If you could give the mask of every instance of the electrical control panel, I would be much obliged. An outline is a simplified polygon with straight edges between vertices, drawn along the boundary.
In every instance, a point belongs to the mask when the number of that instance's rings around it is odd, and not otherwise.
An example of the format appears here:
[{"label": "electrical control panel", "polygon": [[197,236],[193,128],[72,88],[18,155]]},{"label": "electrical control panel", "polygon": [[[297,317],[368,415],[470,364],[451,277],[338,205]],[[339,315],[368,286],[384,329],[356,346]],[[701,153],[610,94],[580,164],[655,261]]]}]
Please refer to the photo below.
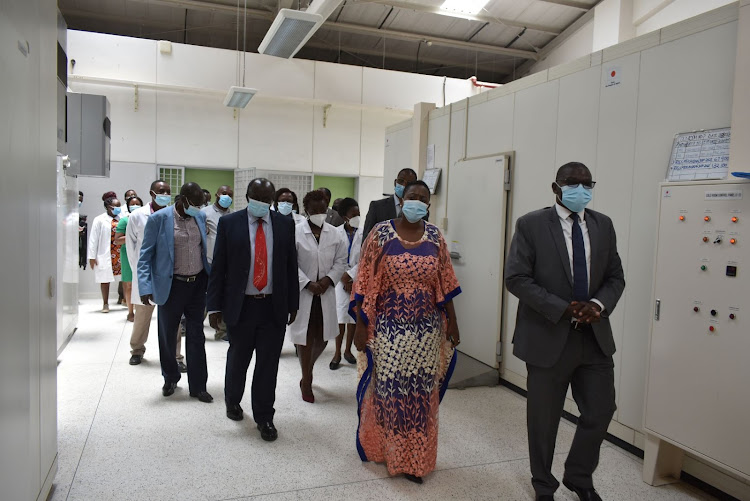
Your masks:
[{"label": "electrical control panel", "polygon": [[750,352],[750,183],[737,181],[665,183],[660,186],[660,203],[653,291],[654,304],[648,364],[648,377],[644,424],[647,432],[750,479]]}]

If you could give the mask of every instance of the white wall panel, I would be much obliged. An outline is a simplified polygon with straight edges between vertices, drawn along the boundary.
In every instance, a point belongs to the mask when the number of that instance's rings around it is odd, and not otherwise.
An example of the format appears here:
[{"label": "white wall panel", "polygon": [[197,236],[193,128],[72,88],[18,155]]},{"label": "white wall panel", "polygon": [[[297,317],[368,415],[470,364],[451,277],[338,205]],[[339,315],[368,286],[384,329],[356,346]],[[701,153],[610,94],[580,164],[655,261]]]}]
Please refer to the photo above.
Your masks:
[{"label": "white wall panel", "polygon": [[[156,81],[161,84],[228,91],[229,86],[237,85],[237,59],[236,52],[206,47],[172,43],[172,54],[161,54],[156,48],[155,55],[157,68]],[[218,95],[213,98],[220,104],[223,102],[223,96]]]},{"label": "white wall panel", "polygon": [[360,146],[360,175],[372,177],[383,177],[385,157],[384,155],[385,131],[390,126],[411,118],[408,112],[396,110],[379,110],[364,108],[362,112],[362,120]]},{"label": "white wall panel", "polygon": [[240,114],[240,167],[305,172],[312,172],[312,135],[313,105],[304,103],[259,101],[253,102]]},{"label": "white wall panel", "polygon": [[[651,306],[650,298],[655,242],[657,199],[657,183],[664,179],[674,134],[679,132],[729,126],[731,121],[732,95],[736,47],[737,23],[733,22],[722,26],[644,51],[641,56],[641,64],[634,174],[633,202],[630,216],[631,226],[628,255],[629,270],[639,270],[639,273],[630,273],[626,291],[625,315],[628,321],[622,349],[623,374],[627,371],[629,376],[621,378],[621,399],[633,404],[620,409],[619,418],[622,423],[637,429],[641,427],[643,394],[645,382],[645,368]],[[696,61],[700,61],[700,78],[682,78],[676,85],[674,75],[684,74],[685,68],[695,67]]]},{"label": "white wall panel", "polygon": [[599,107],[599,95],[601,87],[601,67],[595,67],[563,77],[559,81],[559,106],[557,122],[557,140],[555,166],[558,167],[568,162],[577,161],[586,164],[596,177],[596,150],[598,131]]},{"label": "white wall panel", "polygon": [[[188,102],[182,93],[160,91],[157,96],[156,164],[166,165],[226,167],[235,168],[237,164],[237,134],[238,120],[234,118],[233,110],[224,106],[221,102],[212,96],[193,95]],[[253,108],[251,103],[243,113],[249,114]]]},{"label": "white wall panel", "polygon": [[634,13],[634,17],[637,21],[644,14],[649,15],[648,8],[652,8],[651,16],[637,26],[636,33],[638,36],[673,24],[723,6],[732,3],[736,2],[736,0],[674,0],[669,2],[654,0],[644,0],[640,1],[636,1],[636,4],[643,4],[641,9]]},{"label": "white wall panel", "polygon": [[245,76],[245,84],[249,87],[257,88],[259,93],[269,96],[277,96],[307,99],[312,99],[314,95],[314,86],[315,62],[296,58],[287,59],[259,54],[248,53],[246,61],[247,66]]},{"label": "white wall panel", "polygon": [[[147,82],[154,82],[156,78],[156,41],[150,40],[70,30],[67,39],[70,81],[77,75],[95,75],[101,78],[106,78]],[[72,60],[77,61],[73,67]]]},{"label": "white wall panel", "polygon": [[[369,68],[363,68],[363,105],[375,105],[407,110],[413,109],[415,103],[422,102],[430,102],[442,107],[443,99],[443,79],[430,76]],[[471,83],[453,79],[447,79],[445,88],[446,104],[450,104],[451,100],[456,100],[464,98],[478,91],[471,90]],[[465,90],[461,94],[461,89]]]},{"label": "white wall panel", "polygon": [[[597,182],[591,207],[604,213],[612,219],[617,236],[618,249],[626,275],[626,289],[630,287],[628,260],[631,221],[630,216],[633,180],[640,57],[638,53],[611,62],[600,68],[600,96],[596,172],[594,177]],[[631,393],[625,394],[619,391],[621,379],[634,377],[631,371],[623,366],[622,359],[627,324],[625,314],[626,296],[623,296],[610,318],[615,343],[617,350],[614,356],[615,384],[619,416],[620,409],[639,405],[639,396]],[[605,88],[611,65],[621,68],[622,81],[619,86]],[[638,269],[631,273],[640,273]]]},{"label": "white wall panel", "polygon": [[[513,148],[515,155],[515,166],[513,172],[513,185],[511,195],[510,218],[513,228],[518,217],[527,213],[554,204],[554,196],[550,188],[556,171],[556,146],[559,79],[515,93]],[[505,329],[503,343],[505,369],[525,377],[526,373],[525,363],[512,355],[512,337],[518,301],[514,296],[508,295],[506,310],[508,314],[504,320]]]},{"label": "white wall panel", "polygon": [[393,193],[393,180],[396,179],[398,172],[405,168],[413,168],[411,164],[412,134],[412,122],[410,119],[407,123],[397,124],[386,131],[384,161],[383,180],[382,193]]},{"label": "white wall panel", "polygon": [[362,218],[365,219],[370,203],[375,200],[383,199],[382,191],[383,178],[379,177],[361,176],[358,181],[357,200],[359,204]]},{"label": "white wall panel", "polygon": [[529,75],[557,65],[569,62],[592,53],[593,49],[594,31],[594,22],[592,19],[557,47],[550,51],[544,58],[533,65],[530,70]]},{"label": "white wall panel", "polygon": [[360,172],[359,164],[360,160],[360,145],[362,110],[334,105],[329,109],[325,128],[323,124],[324,116],[324,107],[317,104],[314,108],[313,144],[313,171],[322,174],[339,174],[347,176],[358,176]]},{"label": "white wall panel", "polygon": [[315,62],[315,78],[314,95],[315,99],[336,102],[354,103],[358,104],[362,102],[362,87],[363,69],[362,67],[320,62]]},{"label": "white wall panel", "polygon": [[469,158],[505,152],[512,149],[513,139],[513,124],[514,96],[510,94],[499,98],[492,99],[484,103],[470,105],[469,112],[467,147],[467,154]]},{"label": "white wall panel", "polygon": [[446,113],[436,117],[434,111],[430,116],[428,131],[428,144],[435,144],[435,168],[442,169],[441,177],[436,194],[431,196],[430,219],[431,223],[441,226],[441,219],[446,217],[449,168],[450,123],[451,117],[451,113]]}]

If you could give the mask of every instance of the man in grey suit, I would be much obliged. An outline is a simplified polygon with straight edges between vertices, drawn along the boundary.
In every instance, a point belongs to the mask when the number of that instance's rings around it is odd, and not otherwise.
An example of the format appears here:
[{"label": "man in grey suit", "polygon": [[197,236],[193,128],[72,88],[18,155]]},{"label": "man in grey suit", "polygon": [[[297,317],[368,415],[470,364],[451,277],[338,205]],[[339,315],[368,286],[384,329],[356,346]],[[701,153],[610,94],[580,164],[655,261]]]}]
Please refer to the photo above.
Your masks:
[{"label": "man in grey suit", "polygon": [[514,355],[527,363],[527,420],[532,482],[538,500],[551,500],[560,483],[551,473],[557,432],[569,384],[581,415],[566,463],[563,484],[583,501],[601,501],[592,483],[592,475],[598,465],[600,448],[615,410],[614,365],[612,356],[615,349],[609,318],[624,290],[624,274],[617,250],[615,233],[611,219],[600,213],[585,209],[594,186],[589,169],[581,163],[573,162],[561,166],[551,187],[556,196],[556,206],[531,212],[518,219],[506,265],[506,287],[519,301],[514,339]]},{"label": "man in grey suit", "polygon": [[397,178],[394,181],[394,194],[381,200],[372,201],[368,210],[363,231],[363,242],[369,233],[376,224],[396,218],[400,216],[400,206],[405,186],[409,183],[417,180],[417,174],[412,168],[405,168],[398,172]]}]

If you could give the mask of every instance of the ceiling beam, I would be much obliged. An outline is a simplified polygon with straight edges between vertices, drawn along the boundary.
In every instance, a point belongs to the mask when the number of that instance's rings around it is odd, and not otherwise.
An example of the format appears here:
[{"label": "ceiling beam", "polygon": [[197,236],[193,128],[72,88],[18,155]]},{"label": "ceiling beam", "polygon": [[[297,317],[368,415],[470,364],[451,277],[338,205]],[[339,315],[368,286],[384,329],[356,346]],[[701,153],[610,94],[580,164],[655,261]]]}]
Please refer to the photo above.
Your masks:
[{"label": "ceiling beam", "polygon": [[525,23],[519,21],[501,18],[485,15],[474,15],[464,14],[443,10],[438,7],[423,4],[411,3],[393,0],[358,0],[353,2],[349,5],[366,4],[378,4],[412,11],[429,13],[444,16],[488,23],[504,27],[513,27],[521,29],[525,28],[556,36],[560,34],[562,30],[549,26]]},{"label": "ceiling beam", "polygon": [[[225,13],[236,17],[238,12],[236,6],[215,3],[205,0],[126,0],[129,1],[140,2],[155,5],[169,6],[179,8]],[[275,17],[275,13],[267,10],[253,9],[248,8],[246,12],[247,17],[271,20],[272,22]],[[244,8],[240,8],[240,15],[244,13]]]},{"label": "ceiling beam", "polygon": [[580,1],[570,0],[537,0],[542,2],[549,3],[580,10],[583,11],[587,11],[594,7],[593,6]]},{"label": "ceiling beam", "polygon": [[290,9],[293,8],[294,4],[295,4],[295,0],[277,0],[277,11],[278,11],[284,8]]},{"label": "ceiling beam", "polygon": [[320,28],[324,29],[359,34],[364,34],[379,37],[409,41],[426,41],[439,46],[463,49],[499,55],[516,57],[525,59],[538,60],[539,55],[535,52],[525,50],[505,48],[498,46],[483,44],[421,34],[382,29],[367,26],[345,23],[326,22]]}]

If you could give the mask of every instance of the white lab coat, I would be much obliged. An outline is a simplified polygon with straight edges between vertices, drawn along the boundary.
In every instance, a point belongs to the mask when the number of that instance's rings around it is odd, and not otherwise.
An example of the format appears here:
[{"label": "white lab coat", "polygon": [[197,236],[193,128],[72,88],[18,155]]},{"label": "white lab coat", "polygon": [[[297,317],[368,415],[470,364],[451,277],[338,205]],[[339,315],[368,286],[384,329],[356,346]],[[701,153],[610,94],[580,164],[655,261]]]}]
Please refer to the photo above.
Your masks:
[{"label": "white lab coat", "polygon": [[143,235],[146,223],[148,218],[151,214],[151,207],[148,202],[147,204],[131,213],[129,217],[126,229],[126,247],[129,264],[130,263],[133,276],[131,297],[133,300],[134,304],[141,304],[138,284],[137,265],[140,255],[143,239]]},{"label": "white lab coat", "polygon": [[[348,262],[345,271],[353,280],[356,280],[359,262],[363,236],[363,228],[358,228],[354,236],[348,256]],[[349,314],[350,294],[344,290],[343,282],[339,282],[336,286],[337,316],[339,324],[355,323]],[[349,241],[344,224],[336,228],[336,230],[344,241],[346,246],[349,250]]]},{"label": "white lab coat", "polygon": [[97,259],[97,264],[94,268],[95,283],[109,283],[119,279],[121,275],[115,277],[113,273],[111,253],[112,223],[113,219],[109,214],[105,212],[96,217],[93,221],[90,228],[87,252],[87,259]]},{"label": "white lab coat", "polygon": [[[347,266],[347,250],[348,242],[344,241],[334,227],[326,223],[322,226],[319,244],[316,240],[308,223],[296,224],[296,245],[298,256],[298,269],[300,293],[299,308],[295,322],[289,326],[289,336],[294,344],[306,345],[308,327],[311,311],[313,296],[305,287],[309,282],[328,276],[333,282],[334,286],[340,281],[341,277]],[[329,287],[321,297],[321,304],[323,316],[323,340],[335,339],[338,334],[338,325],[336,313],[336,304],[335,287]]]}]

